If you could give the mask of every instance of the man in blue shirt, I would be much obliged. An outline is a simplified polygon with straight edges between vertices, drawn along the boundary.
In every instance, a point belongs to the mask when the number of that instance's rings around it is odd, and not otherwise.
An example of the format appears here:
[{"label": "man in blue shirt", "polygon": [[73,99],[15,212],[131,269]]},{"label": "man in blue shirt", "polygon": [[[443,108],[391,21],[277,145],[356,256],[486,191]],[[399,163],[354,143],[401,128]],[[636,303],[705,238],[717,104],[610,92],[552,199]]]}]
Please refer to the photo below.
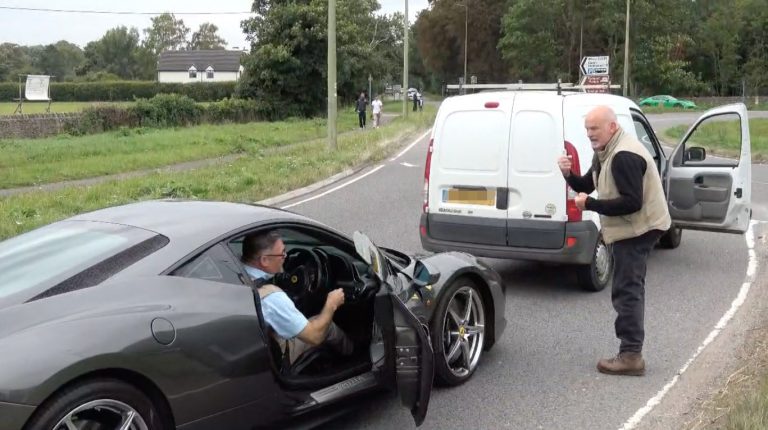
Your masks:
[{"label": "man in blue shirt", "polygon": [[279,234],[275,232],[247,235],[244,240],[242,260],[249,275],[255,282],[263,284],[258,288],[263,316],[266,323],[274,332],[283,352],[288,348],[290,363],[294,363],[303,353],[324,343],[328,344],[341,354],[348,355],[352,353],[353,344],[343,331],[332,321],[334,313],[344,302],[343,290],[338,288],[328,293],[325,304],[320,314],[308,319],[298,310],[287,294],[270,282],[274,275],[283,271],[283,263],[286,257],[285,246]]}]

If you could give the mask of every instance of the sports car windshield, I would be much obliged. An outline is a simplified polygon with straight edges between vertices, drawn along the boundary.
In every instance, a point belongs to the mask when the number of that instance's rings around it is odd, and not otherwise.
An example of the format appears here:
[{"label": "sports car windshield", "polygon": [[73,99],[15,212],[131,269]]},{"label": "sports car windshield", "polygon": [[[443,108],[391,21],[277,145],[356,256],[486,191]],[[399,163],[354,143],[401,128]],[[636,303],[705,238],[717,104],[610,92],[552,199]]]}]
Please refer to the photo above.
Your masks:
[{"label": "sports car windshield", "polygon": [[0,243],[0,299],[37,286],[43,283],[55,283],[75,274],[86,268],[152,236],[150,232],[129,227],[91,222],[65,222],[47,226],[7,240]]},{"label": "sports car windshield", "polygon": [[386,279],[386,261],[381,252],[366,235],[356,230],[353,235],[353,239],[357,253],[365,262],[369,264],[378,278],[382,281]]}]

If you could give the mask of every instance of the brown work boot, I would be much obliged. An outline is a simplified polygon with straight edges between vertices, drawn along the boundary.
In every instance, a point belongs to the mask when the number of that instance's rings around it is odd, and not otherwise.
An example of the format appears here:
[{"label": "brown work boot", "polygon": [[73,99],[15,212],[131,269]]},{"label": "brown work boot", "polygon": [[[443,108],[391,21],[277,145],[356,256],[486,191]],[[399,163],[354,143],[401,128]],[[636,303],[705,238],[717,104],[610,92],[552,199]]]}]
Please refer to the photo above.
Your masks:
[{"label": "brown work boot", "polygon": [[602,373],[614,375],[643,376],[645,372],[645,363],[641,353],[635,352],[621,352],[616,356],[611,358],[598,360],[597,370]]}]

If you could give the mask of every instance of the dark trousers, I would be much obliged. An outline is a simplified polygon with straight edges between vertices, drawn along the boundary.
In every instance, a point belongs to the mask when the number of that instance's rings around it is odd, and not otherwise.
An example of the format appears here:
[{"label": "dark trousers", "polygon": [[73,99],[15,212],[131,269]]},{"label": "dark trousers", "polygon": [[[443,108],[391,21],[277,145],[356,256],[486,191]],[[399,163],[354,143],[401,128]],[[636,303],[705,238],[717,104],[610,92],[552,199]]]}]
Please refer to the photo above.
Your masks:
[{"label": "dark trousers", "polygon": [[648,255],[663,232],[656,230],[651,230],[645,234],[613,243],[614,268],[612,292],[612,302],[617,315],[615,322],[615,330],[617,338],[621,341],[620,352],[642,352],[644,337],[644,311],[645,281]]},{"label": "dark trousers", "polygon": [[366,111],[358,111],[359,121],[359,126],[360,128],[364,128],[366,125]]}]

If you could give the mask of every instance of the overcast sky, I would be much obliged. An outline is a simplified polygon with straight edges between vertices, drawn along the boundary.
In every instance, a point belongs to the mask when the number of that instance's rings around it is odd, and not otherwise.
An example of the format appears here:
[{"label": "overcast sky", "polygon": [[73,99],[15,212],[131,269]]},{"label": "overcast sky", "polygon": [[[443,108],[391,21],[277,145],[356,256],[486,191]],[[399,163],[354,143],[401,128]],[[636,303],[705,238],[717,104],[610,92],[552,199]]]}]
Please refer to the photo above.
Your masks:
[{"label": "overcast sky", "polygon": [[[88,42],[99,39],[107,30],[121,25],[137,27],[141,33],[143,29],[149,26],[151,15],[119,15],[25,11],[0,9],[0,43],[10,42],[22,45],[50,44],[60,40],[66,40],[84,47]],[[13,7],[82,10],[161,13],[166,12],[249,12],[252,4],[252,0],[134,0],[126,1],[102,0],[0,0],[0,7]],[[233,15],[178,15],[191,30],[190,35],[204,22],[211,22],[219,27],[219,33],[227,42],[229,48],[236,47],[243,48],[246,44],[245,37],[240,28],[240,21],[249,17],[248,13]],[[404,0],[379,0],[382,13],[391,13],[404,10]],[[427,6],[427,0],[409,0],[409,13],[412,23],[418,12]]]}]

